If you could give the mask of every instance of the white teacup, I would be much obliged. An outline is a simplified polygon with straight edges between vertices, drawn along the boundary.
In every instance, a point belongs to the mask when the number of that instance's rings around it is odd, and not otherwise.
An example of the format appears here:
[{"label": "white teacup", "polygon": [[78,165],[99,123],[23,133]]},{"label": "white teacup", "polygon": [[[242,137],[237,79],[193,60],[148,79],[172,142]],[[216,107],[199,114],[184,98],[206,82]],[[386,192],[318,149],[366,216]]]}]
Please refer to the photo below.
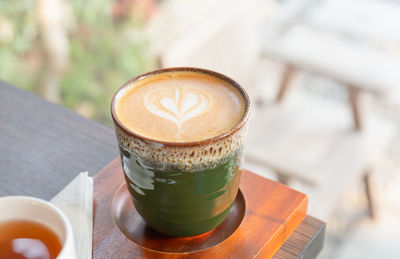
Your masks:
[{"label": "white teacup", "polygon": [[58,237],[62,245],[62,249],[56,259],[76,259],[73,236],[72,228],[69,222],[63,212],[52,204],[46,201],[36,198],[25,196],[9,196],[0,198],[0,222],[11,220],[27,220],[42,224],[54,232]]}]

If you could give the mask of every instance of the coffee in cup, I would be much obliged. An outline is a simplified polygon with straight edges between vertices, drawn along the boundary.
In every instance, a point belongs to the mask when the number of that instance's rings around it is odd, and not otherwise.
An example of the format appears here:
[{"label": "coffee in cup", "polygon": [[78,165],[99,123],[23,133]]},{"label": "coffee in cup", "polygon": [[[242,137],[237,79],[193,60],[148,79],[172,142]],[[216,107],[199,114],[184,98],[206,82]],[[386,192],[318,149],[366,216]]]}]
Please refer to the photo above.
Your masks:
[{"label": "coffee in cup", "polygon": [[243,158],[243,147],[249,113],[249,99],[246,93],[235,81],[215,72],[194,68],[173,68],[151,72],[133,79],[120,88],[113,98],[111,108],[120,150],[121,160],[128,188],[136,209],[148,225],[154,229],[166,234],[176,236],[191,236],[210,231],[221,223],[227,215],[237,194],[241,175],[240,171]]},{"label": "coffee in cup", "polygon": [[207,74],[191,72],[170,72],[142,79],[126,89],[119,99],[116,105],[116,114],[121,123],[130,130],[144,137],[169,142],[186,142],[199,141],[215,137],[231,129],[243,116],[245,109],[245,102],[238,90],[227,82]]}]

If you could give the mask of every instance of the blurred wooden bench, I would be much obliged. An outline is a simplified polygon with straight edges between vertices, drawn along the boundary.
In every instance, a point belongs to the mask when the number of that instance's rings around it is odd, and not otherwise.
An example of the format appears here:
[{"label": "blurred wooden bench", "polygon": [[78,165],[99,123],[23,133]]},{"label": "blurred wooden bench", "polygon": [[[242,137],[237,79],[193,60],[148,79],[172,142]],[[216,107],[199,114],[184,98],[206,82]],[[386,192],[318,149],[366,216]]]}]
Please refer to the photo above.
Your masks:
[{"label": "blurred wooden bench", "polygon": [[397,89],[400,85],[400,32],[400,4],[390,1],[362,0],[333,0],[323,1],[307,0],[295,1],[291,0],[282,5],[280,12],[263,26],[261,33],[261,51],[263,56],[269,59],[281,60],[287,67],[284,77],[288,77],[297,69],[306,70],[316,74],[330,78],[349,87],[354,94],[356,101],[358,91],[371,93],[377,96],[389,98],[398,93]]},{"label": "blurred wooden bench", "polygon": [[394,126],[389,122],[379,117],[371,116],[366,120],[363,128],[354,130],[351,126],[353,117],[348,106],[335,103],[329,100],[323,100],[319,97],[312,96],[299,92],[292,99],[281,103],[265,105],[260,108],[255,109],[249,126],[246,154],[247,161],[264,166],[273,170],[277,175],[280,181],[287,184],[294,180],[299,181],[311,187],[313,191],[310,201],[311,211],[320,217],[326,219],[346,191],[356,187],[360,179],[365,185],[370,217],[374,217],[373,200],[369,176],[376,159],[386,150],[394,133]]},{"label": "blurred wooden bench", "polygon": [[[380,153],[386,150],[394,133],[395,129],[391,123],[375,116],[368,121],[360,99],[366,92],[378,97],[394,96],[400,82],[400,33],[400,16],[397,15],[400,10],[400,5],[386,1],[361,1],[357,0],[349,1],[339,0],[319,1],[307,0],[295,1],[286,1],[277,16],[266,23],[262,35],[262,57],[281,61],[286,65],[276,99],[276,105],[267,105],[254,115],[254,125],[250,127],[248,154],[247,159],[273,169],[277,173],[280,180],[287,183],[291,179],[296,179],[315,186],[315,198],[310,200],[315,202],[320,216],[325,219],[334,204],[346,189],[356,184],[355,180],[363,178],[368,200],[370,216],[374,216],[369,171]],[[350,106],[343,108],[328,101],[320,102],[314,98],[304,97],[302,103],[281,103],[290,87],[290,82],[297,70],[303,70],[333,79],[346,87]],[[343,109],[348,109],[348,117]]]}]

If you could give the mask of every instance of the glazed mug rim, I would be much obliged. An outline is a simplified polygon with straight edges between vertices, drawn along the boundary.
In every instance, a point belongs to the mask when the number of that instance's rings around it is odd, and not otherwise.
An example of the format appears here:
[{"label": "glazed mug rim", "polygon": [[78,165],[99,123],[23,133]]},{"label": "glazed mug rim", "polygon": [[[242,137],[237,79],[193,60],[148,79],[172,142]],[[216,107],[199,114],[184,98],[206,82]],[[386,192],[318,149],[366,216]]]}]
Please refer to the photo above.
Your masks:
[{"label": "glazed mug rim", "polygon": [[[198,146],[216,142],[232,135],[243,127],[246,123],[250,115],[250,98],[244,89],[234,80],[222,74],[206,69],[191,67],[170,67],[172,68],[159,69],[137,76],[123,84],[114,94],[111,103],[111,113],[114,124],[128,134],[138,139],[140,139],[146,142],[161,144],[167,146]],[[230,129],[216,136],[196,141],[180,142],[158,140],[141,135],[129,129],[121,122],[116,114],[115,106],[120,93],[126,88],[139,81],[152,76],[164,73],[168,73],[171,72],[190,72],[201,73],[218,78],[226,82],[238,90],[245,103],[244,112],[240,120]]]}]

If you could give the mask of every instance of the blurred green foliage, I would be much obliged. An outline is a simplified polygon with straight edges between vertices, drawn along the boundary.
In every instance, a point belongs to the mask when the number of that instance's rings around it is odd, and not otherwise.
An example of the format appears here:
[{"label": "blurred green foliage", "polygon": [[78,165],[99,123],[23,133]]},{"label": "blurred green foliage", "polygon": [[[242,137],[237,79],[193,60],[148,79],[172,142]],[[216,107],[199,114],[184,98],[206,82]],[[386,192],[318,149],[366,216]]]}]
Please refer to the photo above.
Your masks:
[{"label": "blurred green foliage", "polygon": [[[66,107],[77,110],[105,124],[110,124],[109,106],[112,95],[124,82],[139,74],[155,68],[155,59],[147,54],[147,41],[142,30],[146,21],[139,11],[131,11],[127,17],[116,22],[112,14],[113,0],[70,0],[66,2],[71,6],[73,28],[69,31],[70,59],[69,68],[62,78],[60,85],[61,103]],[[26,90],[34,91],[42,69],[42,58],[39,39],[36,8],[37,1],[27,0],[0,0],[0,79],[11,83]]]},{"label": "blurred green foliage", "polygon": [[28,90],[32,90],[33,86],[31,81],[35,75],[31,75],[29,70],[26,75],[22,76],[24,66],[24,55],[36,46],[36,39],[37,32],[34,24],[35,18],[35,13],[29,10],[34,10],[35,1],[23,1],[1,0],[0,5],[0,75],[1,80],[5,80]]}]

